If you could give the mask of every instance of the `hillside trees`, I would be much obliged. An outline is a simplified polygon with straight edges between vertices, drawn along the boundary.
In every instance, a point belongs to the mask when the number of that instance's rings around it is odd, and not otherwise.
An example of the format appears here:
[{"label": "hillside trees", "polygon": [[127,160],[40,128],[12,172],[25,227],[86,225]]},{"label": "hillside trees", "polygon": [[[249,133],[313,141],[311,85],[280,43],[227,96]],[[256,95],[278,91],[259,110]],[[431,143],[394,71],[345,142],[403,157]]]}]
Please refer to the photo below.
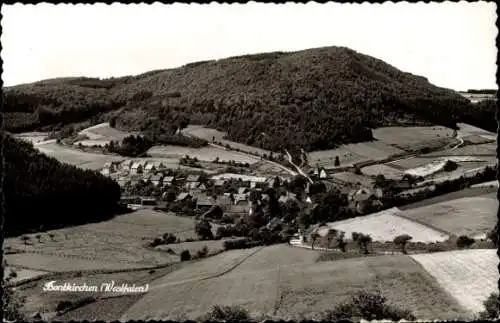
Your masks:
[{"label": "hillside trees", "polygon": [[112,217],[117,210],[117,204],[120,198],[120,188],[116,182],[96,172],[89,170],[83,170],[71,165],[64,164],[35,150],[31,144],[17,140],[2,131],[0,137],[3,144],[5,175],[2,188],[5,200],[5,231],[7,236],[44,229],[64,227],[65,226],[100,221]]},{"label": "hillside trees", "polygon": [[133,76],[103,80],[88,78],[72,78],[49,80],[6,88],[6,128],[12,131],[40,129],[52,130],[60,125],[85,121],[104,122],[116,116],[116,127],[136,131],[144,130],[157,120],[167,121],[168,135],[190,123],[204,124],[227,132],[228,139],[250,144],[277,152],[286,149],[294,156],[299,156],[301,147],[308,151],[333,148],[344,143],[372,140],[371,128],[390,125],[434,123],[454,127],[457,120],[463,120],[485,129],[496,128],[491,102],[472,105],[469,101],[453,91],[433,86],[424,78],[400,71],[382,61],[342,47],[327,47],[277,55],[267,53],[193,64],[176,69],[155,71]]}]

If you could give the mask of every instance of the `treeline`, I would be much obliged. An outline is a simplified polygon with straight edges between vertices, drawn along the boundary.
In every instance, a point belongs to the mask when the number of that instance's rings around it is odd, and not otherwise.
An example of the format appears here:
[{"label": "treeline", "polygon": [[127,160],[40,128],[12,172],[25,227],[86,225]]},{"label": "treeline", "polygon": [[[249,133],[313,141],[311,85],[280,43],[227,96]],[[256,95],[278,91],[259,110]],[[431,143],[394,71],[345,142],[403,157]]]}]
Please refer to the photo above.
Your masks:
[{"label": "treeline", "polygon": [[4,167],[3,171],[4,177],[2,188],[4,201],[5,219],[4,229],[7,236],[42,230],[103,220],[109,218],[117,211],[117,204],[120,198],[120,188],[116,182],[93,171],[79,169],[74,166],[62,163],[37,151],[31,144],[16,140],[4,132],[0,132],[0,138],[3,145]]},{"label": "treeline", "polygon": [[477,94],[488,94],[493,95],[497,94],[498,91],[494,89],[470,89],[466,91],[468,92],[466,93]]},{"label": "treeline", "polygon": [[[116,116],[117,127],[137,131],[147,131],[158,134],[169,134],[164,140],[170,143],[176,138],[170,136],[186,118],[192,123],[207,125],[227,132],[229,139],[274,151],[288,150],[292,153],[301,147],[308,151],[333,148],[341,144],[372,140],[371,129],[380,126],[438,124],[455,128],[457,121],[463,120],[482,128],[491,129],[494,114],[489,106],[475,106],[456,92],[431,85],[425,78],[402,72],[382,61],[345,48],[328,47],[291,53],[265,53],[202,63],[164,71],[155,71],[137,76],[103,80],[80,78],[38,83],[7,88],[7,129],[21,131],[49,125],[64,124],[106,116]],[[191,146],[204,144],[183,140],[179,141]]]}]

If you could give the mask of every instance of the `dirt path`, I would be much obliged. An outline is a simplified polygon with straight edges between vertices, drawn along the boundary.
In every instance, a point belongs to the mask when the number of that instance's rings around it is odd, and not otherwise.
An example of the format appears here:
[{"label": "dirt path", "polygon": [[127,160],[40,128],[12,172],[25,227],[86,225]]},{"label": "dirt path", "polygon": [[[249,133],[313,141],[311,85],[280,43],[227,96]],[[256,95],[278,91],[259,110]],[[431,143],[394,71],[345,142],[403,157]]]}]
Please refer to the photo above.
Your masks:
[{"label": "dirt path", "polygon": [[313,182],[311,178],[298,166],[295,163],[294,164],[291,156],[287,150],[285,150],[286,153],[288,157],[289,163],[293,165],[301,175],[305,177],[312,185],[313,183]]}]

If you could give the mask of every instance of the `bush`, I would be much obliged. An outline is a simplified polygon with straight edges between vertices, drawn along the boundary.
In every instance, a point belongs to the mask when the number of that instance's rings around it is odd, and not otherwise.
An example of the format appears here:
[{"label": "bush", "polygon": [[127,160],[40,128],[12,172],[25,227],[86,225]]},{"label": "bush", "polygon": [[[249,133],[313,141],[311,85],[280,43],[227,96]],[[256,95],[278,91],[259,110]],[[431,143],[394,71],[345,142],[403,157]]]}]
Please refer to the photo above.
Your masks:
[{"label": "bush", "polygon": [[353,320],[365,319],[366,320],[377,320],[388,319],[394,321],[398,321],[402,319],[409,320],[415,320],[415,316],[410,311],[398,308],[386,303],[386,298],[379,293],[361,292],[351,298],[349,302],[338,305],[335,309],[326,313],[326,320],[330,320],[334,321],[346,319]]},{"label": "bush", "polygon": [[456,162],[449,160],[447,160],[443,168],[444,171],[449,172],[456,170],[458,168],[458,164]]},{"label": "bush", "polygon": [[182,263],[183,261],[187,261],[191,260],[191,255],[189,251],[190,250],[185,250],[181,252],[180,256]]},{"label": "bush", "polygon": [[74,304],[70,301],[65,300],[65,301],[60,301],[56,307],[56,311],[59,312],[64,311],[70,309],[73,305]]},{"label": "bush", "polygon": [[208,254],[208,248],[207,246],[203,246],[203,248],[197,251],[197,257],[200,258],[205,258]]},{"label": "bush", "polygon": [[155,247],[162,244],[163,242],[163,240],[159,238],[155,238],[150,244],[151,247]]},{"label": "bush", "polygon": [[484,311],[479,314],[479,318],[482,319],[498,319],[500,316],[500,301],[499,294],[497,293],[492,293],[484,303],[485,311]]},{"label": "bush", "polygon": [[163,243],[169,244],[174,243],[176,242],[177,238],[174,234],[169,233],[165,233],[162,237],[163,239]]},{"label": "bush", "polygon": [[207,321],[239,321],[250,320],[250,316],[247,310],[239,306],[223,306],[215,305],[205,316],[203,320]]},{"label": "bush", "polygon": [[468,236],[463,235],[459,237],[458,238],[456,242],[457,247],[462,248],[470,247],[476,241],[473,239],[468,237]]}]

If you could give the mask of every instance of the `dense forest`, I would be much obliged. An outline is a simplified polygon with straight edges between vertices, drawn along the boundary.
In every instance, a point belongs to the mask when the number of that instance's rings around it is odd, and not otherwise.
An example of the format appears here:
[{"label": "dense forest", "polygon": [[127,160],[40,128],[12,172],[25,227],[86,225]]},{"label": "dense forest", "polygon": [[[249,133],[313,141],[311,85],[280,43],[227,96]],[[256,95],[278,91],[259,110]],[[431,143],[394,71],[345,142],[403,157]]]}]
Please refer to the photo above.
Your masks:
[{"label": "dense forest", "polygon": [[17,140],[2,131],[0,137],[2,144],[4,174],[2,188],[4,202],[3,204],[5,215],[4,231],[8,237],[22,233],[104,220],[112,216],[117,211],[117,203],[120,198],[120,188],[116,182],[96,172],[89,170],[83,170],[67,164],[62,163],[37,151],[31,144]]},{"label": "dense forest", "polygon": [[90,120],[94,123],[115,120],[116,127],[127,130],[158,132],[158,129],[168,129],[188,118],[191,123],[204,124],[227,132],[229,139],[276,151],[285,148],[292,150],[301,147],[309,151],[332,148],[344,143],[372,140],[371,129],[379,126],[439,124],[455,128],[457,121],[465,121],[491,131],[496,131],[491,102],[475,105],[454,91],[434,86],[422,77],[403,72],[380,60],[343,47],[325,47],[289,53],[280,52],[249,55],[217,60],[192,63],[179,68],[153,71],[141,75],[107,79],[79,78],[61,78],[6,88],[5,93],[5,118],[7,129],[14,131],[60,129],[62,125]]}]

